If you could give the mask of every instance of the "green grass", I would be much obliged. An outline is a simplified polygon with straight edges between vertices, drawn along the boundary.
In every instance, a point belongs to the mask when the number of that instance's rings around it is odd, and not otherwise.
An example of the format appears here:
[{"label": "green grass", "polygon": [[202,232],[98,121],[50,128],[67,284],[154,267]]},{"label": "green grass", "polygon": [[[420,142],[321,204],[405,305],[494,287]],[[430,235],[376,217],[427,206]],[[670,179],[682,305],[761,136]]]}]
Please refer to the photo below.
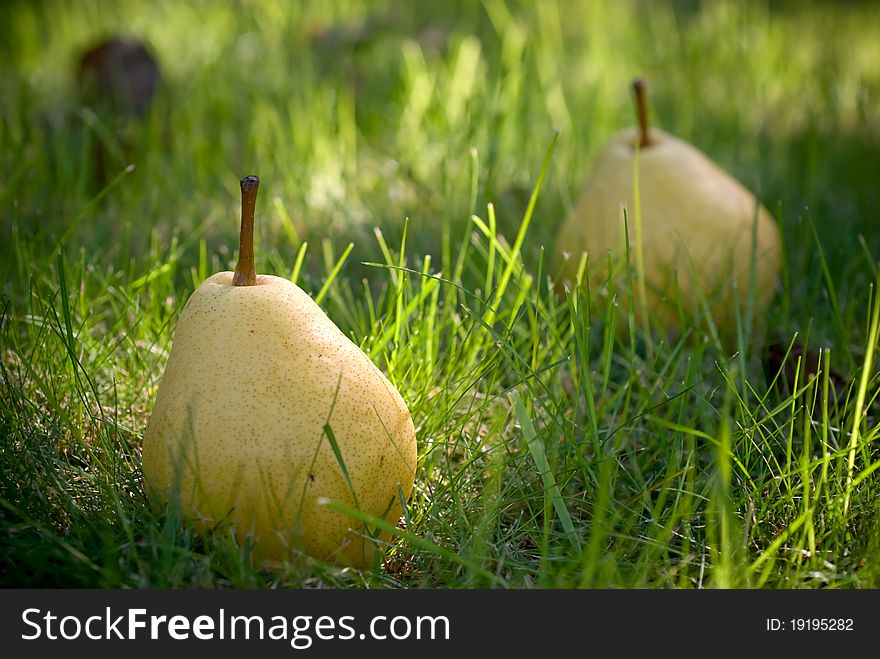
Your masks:
[{"label": "green grass", "polygon": [[[18,2],[7,8],[0,37],[0,198],[2,297],[0,312],[0,584],[7,586],[154,587],[220,586],[473,587],[880,587],[880,528],[877,378],[880,112],[880,10],[869,2],[486,2],[338,3]],[[141,440],[181,308],[196,285],[213,272],[234,267],[238,227],[238,178],[252,172],[263,180],[257,208],[257,270],[294,278],[395,383],[412,410],[419,441],[419,468],[403,531],[380,570],[341,569],[302,557],[279,572],[257,569],[230,536],[200,537],[172,511],[152,511],[144,496],[140,467]],[[601,144],[634,119],[628,82],[637,74],[648,78],[656,123],[696,144],[760,195],[780,223],[786,248],[782,288],[750,338],[744,314],[733,347],[696,328],[681,340],[612,330],[609,302],[582,289],[555,296],[549,247]],[[75,53],[101,34],[120,31],[148,40],[161,63],[165,86],[149,122],[124,126],[128,147],[99,116],[77,104],[72,72]],[[801,370],[791,390],[764,367],[764,345],[795,339],[823,352],[825,368],[812,380]],[[90,162],[96,141],[110,152],[110,187],[95,187]],[[365,19],[361,42],[350,39]]]}]

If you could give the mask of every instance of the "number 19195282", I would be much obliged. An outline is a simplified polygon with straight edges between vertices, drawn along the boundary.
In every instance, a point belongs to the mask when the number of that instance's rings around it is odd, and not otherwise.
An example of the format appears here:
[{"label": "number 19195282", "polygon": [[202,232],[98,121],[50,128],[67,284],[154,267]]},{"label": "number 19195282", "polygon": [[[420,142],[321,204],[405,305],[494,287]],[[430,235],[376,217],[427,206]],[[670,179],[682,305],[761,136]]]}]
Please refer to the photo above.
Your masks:
[{"label": "number 19195282", "polygon": [[849,618],[793,618],[790,622],[792,631],[853,631],[853,619]]}]

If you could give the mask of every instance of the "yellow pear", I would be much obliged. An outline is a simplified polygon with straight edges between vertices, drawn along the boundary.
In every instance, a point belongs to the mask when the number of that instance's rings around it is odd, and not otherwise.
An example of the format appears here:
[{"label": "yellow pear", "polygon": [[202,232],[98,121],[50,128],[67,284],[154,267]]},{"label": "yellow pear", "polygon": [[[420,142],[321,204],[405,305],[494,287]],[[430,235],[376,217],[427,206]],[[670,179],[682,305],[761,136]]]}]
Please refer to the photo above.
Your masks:
[{"label": "yellow pear", "polygon": [[360,348],[347,338],[306,293],[287,279],[255,274],[253,262],[253,220],[258,177],[242,179],[242,218],[240,258],[235,272],[218,272],[202,283],[188,300],[178,322],[171,352],[144,438],[143,465],[149,495],[158,502],[175,501],[187,516],[208,529],[230,523],[241,541],[248,535],[258,561],[280,561],[291,558],[294,549],[339,564],[369,567],[387,534],[374,538],[360,523],[321,504],[328,498],[396,524],[402,512],[399,490],[406,499],[412,490],[416,465],[416,438],[412,418],[400,394]]},{"label": "yellow pear", "polygon": [[[735,305],[740,304],[743,312],[752,286],[754,291],[753,311],[766,308],[774,295],[780,270],[781,246],[778,228],[770,214],[748,190],[695,147],[654,127],[649,130],[643,82],[635,81],[640,128],[628,128],[615,135],[600,154],[573,210],[560,229],[555,247],[562,282],[575,283],[582,254],[587,253],[587,275],[594,294],[608,280],[620,300],[621,312],[627,311],[627,261],[623,209],[627,210],[626,230],[629,237],[635,319],[642,327],[646,322],[667,330],[680,330],[679,317],[698,323],[708,308],[717,327],[727,335],[735,326]],[[640,221],[637,216],[634,189],[638,182]]]}]

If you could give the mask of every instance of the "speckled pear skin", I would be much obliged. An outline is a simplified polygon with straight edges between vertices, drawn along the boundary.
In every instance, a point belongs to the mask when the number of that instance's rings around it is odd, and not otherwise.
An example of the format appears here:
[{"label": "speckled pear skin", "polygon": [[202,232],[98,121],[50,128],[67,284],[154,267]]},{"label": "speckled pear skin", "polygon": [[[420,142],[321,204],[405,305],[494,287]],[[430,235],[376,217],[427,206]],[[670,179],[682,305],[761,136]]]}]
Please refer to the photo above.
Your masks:
[{"label": "speckled pear skin", "polygon": [[[172,349],[144,438],[143,465],[149,496],[160,503],[174,498],[188,516],[209,528],[231,521],[240,540],[250,533],[256,559],[274,561],[290,559],[294,548],[324,560],[360,567],[372,567],[376,547],[359,523],[318,503],[322,497],[337,500],[395,524],[402,513],[397,488],[408,498],[413,485],[416,462],[416,438],[412,418],[400,394],[359,347],[346,337],[307,294],[285,278],[259,275],[255,286],[232,286],[233,272],[220,272],[207,279],[190,297],[178,321]],[[357,500],[353,496],[323,428],[328,421],[349,474]]]},{"label": "speckled pear skin", "polygon": [[[773,298],[779,277],[782,251],[778,228],[768,211],[756,201],[752,193],[693,146],[657,128],[651,128],[652,144],[639,151],[639,183],[647,305],[652,325],[679,331],[678,304],[685,317],[699,318],[706,303],[718,327],[735,327],[733,281],[742,304],[748,295],[753,258],[753,230],[754,226],[755,310],[765,309]],[[599,156],[575,206],[561,228],[556,241],[556,261],[560,268],[560,281],[575,282],[580,254],[587,251],[591,290],[595,292],[608,279],[610,254],[612,280],[623,314],[626,309],[626,257],[622,206],[627,206],[632,268],[637,267],[633,189],[635,145],[639,135],[637,128],[628,128],[614,136]],[[633,305],[637,322],[641,322],[641,310],[638,304]]]}]

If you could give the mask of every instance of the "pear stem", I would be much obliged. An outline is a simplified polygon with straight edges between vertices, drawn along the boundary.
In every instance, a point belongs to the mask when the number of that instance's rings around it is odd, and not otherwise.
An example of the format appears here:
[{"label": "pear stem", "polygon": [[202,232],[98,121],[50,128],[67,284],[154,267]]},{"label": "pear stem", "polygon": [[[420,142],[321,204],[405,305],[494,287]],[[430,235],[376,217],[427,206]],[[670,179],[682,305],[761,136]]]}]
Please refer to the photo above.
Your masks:
[{"label": "pear stem", "polygon": [[633,89],[635,93],[636,101],[636,106],[640,131],[640,136],[639,147],[644,148],[649,146],[654,142],[650,139],[647,106],[646,87],[643,79],[636,79],[633,83]]},{"label": "pear stem", "polygon": [[256,285],[256,276],[254,258],[254,245],[253,241],[255,206],[259,182],[259,177],[251,175],[240,180],[241,192],[241,219],[239,259],[236,265],[233,280],[233,286],[251,286]]}]

